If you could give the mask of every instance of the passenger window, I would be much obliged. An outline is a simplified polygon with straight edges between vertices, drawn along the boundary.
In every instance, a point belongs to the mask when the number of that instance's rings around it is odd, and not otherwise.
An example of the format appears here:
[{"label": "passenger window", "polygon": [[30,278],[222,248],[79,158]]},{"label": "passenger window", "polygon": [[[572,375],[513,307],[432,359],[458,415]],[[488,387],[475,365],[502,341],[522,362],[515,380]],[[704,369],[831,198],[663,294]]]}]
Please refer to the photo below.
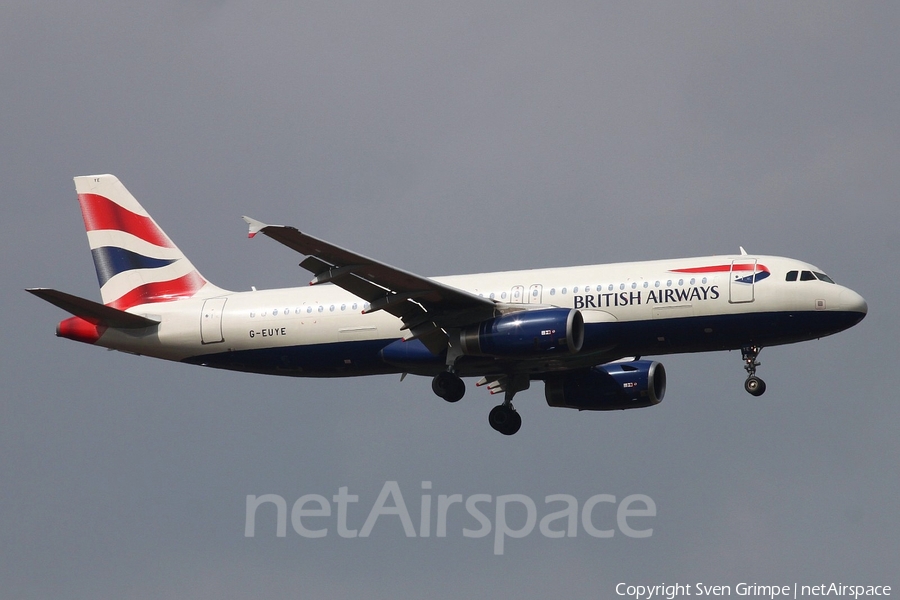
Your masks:
[{"label": "passenger window", "polygon": [[795,270],[793,271],[789,271],[786,276],[786,281],[791,282],[797,281],[798,273],[799,272]]},{"label": "passenger window", "polygon": [[816,279],[812,272],[808,271],[802,271],[800,275],[800,280],[803,281],[815,281]]}]

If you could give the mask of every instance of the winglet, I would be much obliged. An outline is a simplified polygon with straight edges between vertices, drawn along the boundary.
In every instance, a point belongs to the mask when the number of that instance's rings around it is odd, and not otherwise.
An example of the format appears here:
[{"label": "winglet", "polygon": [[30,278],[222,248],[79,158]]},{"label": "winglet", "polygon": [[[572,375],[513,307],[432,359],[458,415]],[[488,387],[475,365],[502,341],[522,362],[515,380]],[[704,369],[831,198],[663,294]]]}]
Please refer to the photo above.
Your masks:
[{"label": "winglet", "polygon": [[242,216],[243,219],[249,226],[248,238],[252,238],[264,228],[268,227],[268,225],[262,222],[247,216]]}]

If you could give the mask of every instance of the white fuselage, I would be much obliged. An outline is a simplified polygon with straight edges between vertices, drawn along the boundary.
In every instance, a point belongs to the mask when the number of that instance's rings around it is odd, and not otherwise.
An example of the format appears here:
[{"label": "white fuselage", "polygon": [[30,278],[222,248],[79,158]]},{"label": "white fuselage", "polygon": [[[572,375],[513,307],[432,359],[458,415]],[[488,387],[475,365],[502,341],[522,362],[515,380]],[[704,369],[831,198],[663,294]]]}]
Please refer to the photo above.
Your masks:
[{"label": "white fuselage", "polygon": [[[556,306],[581,310],[588,335],[582,352],[586,364],[631,355],[739,348],[746,344],[771,345],[821,337],[854,325],[853,314],[864,310],[865,301],[850,289],[821,280],[785,281],[787,272],[819,272],[815,267],[795,260],[770,256],[722,256],[476,274],[433,278],[440,282],[493,300],[500,305],[528,305],[520,308]],[[372,372],[378,349],[405,336],[401,320],[384,311],[362,314],[368,304],[337,286],[326,285],[244,292],[225,292],[215,298],[187,299],[136,306],[129,311],[161,321],[155,331],[109,329],[98,339],[98,345],[161,358],[243,370],[312,376],[357,375],[352,366],[365,363]],[[324,348],[343,349],[327,359],[328,368],[317,369]],[[285,363],[258,368],[258,364],[279,360],[280,355]],[[736,264],[745,265],[744,271],[723,269]],[[406,370],[386,366],[373,372]],[[738,281],[741,275],[749,274],[750,280]],[[279,349],[293,353],[289,359]],[[692,339],[683,339],[689,330]]]}]

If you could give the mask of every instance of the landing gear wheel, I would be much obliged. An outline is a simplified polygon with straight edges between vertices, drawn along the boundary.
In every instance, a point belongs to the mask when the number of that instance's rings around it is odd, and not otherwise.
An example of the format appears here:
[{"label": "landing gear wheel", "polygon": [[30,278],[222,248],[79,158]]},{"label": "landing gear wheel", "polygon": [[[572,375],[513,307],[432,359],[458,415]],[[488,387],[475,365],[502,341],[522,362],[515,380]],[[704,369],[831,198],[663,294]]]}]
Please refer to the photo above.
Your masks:
[{"label": "landing gear wheel", "polygon": [[744,386],[746,391],[752,395],[757,397],[762,395],[766,390],[766,384],[762,379],[752,374],[745,382]]},{"label": "landing gear wheel", "polygon": [[465,394],[466,389],[463,380],[457,375],[448,371],[443,371],[434,377],[432,384],[433,392],[438,396],[451,403],[459,401]]},{"label": "landing gear wheel", "polygon": [[763,348],[755,346],[741,348],[742,358],[745,364],[744,368],[747,372],[748,376],[744,385],[746,391],[752,395],[757,397],[762,395],[766,389],[766,384],[762,379],[756,376],[756,369],[761,365],[756,359]]},{"label": "landing gear wheel", "polygon": [[489,422],[492,428],[504,435],[513,435],[520,430],[522,422],[521,418],[511,405],[498,405],[491,410],[489,414]]}]

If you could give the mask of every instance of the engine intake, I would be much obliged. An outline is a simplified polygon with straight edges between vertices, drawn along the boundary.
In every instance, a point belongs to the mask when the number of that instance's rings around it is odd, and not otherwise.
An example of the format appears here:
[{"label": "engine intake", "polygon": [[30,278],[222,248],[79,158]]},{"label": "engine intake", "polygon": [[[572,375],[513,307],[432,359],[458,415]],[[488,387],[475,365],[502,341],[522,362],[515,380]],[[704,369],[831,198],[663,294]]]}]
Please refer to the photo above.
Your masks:
[{"label": "engine intake", "polygon": [[462,351],[468,355],[482,355],[504,357],[561,354],[571,354],[579,352],[584,340],[584,321],[580,312],[573,309],[551,308],[545,309],[526,310],[498,317],[464,328],[460,335]]},{"label": "engine intake", "polygon": [[666,374],[663,364],[653,361],[633,361],[595,366],[587,370],[570,372],[551,376],[545,380],[545,395],[548,405],[583,410],[620,410],[652,406],[662,401],[666,387]]}]

